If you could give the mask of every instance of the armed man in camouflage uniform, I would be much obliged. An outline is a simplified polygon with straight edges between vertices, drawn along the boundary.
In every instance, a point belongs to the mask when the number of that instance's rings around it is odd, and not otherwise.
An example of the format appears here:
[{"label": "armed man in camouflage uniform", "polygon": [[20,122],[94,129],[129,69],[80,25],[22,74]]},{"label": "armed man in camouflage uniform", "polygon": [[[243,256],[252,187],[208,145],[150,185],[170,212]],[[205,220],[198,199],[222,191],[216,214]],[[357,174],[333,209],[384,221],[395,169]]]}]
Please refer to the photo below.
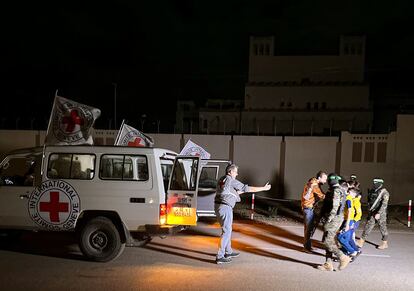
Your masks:
[{"label": "armed man in camouflage uniform", "polygon": [[326,261],[323,265],[319,265],[317,268],[324,271],[333,271],[332,254],[335,254],[340,261],[339,270],[344,270],[351,260],[351,258],[343,253],[338,247],[336,243],[336,236],[344,220],[344,215],[343,213],[345,205],[347,187],[347,183],[341,179],[341,177],[335,174],[330,174],[328,177],[329,190],[326,194],[322,211],[325,217],[326,221],[324,225],[324,241],[326,248]]},{"label": "armed man in camouflage uniform", "polygon": [[378,222],[380,230],[382,237],[382,242],[377,248],[382,250],[388,248],[388,234],[386,221],[387,217],[387,210],[389,199],[390,194],[383,186],[384,180],[380,178],[375,178],[373,181],[373,189],[369,190],[368,197],[369,215],[363,232],[361,238],[357,241],[357,245],[362,248],[367,237],[374,227],[377,222]]}]

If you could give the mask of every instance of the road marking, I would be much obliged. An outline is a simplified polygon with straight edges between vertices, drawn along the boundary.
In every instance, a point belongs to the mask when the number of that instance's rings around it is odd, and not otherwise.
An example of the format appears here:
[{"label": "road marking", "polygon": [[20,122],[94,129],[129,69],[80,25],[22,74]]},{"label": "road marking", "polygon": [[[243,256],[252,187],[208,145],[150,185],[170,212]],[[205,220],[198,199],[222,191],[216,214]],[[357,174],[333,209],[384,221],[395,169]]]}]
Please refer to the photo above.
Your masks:
[{"label": "road marking", "polygon": [[[287,252],[300,252],[300,251],[292,249],[288,249],[272,247],[244,247],[247,249],[264,250],[280,251]],[[367,254],[361,254],[361,256],[372,257],[388,258],[392,257],[389,255],[385,255]]]},{"label": "road marking", "polygon": [[[389,233],[394,234],[401,234],[414,235],[414,232],[410,232],[409,230],[405,231],[392,231],[388,230]],[[378,230],[373,230],[372,233],[380,233],[380,231]],[[361,235],[363,231],[362,230],[358,230],[357,233],[361,233]]]},{"label": "road marking", "polygon": [[250,249],[265,250],[269,250],[284,251],[288,251],[299,252],[298,250],[290,249],[279,248],[273,247],[245,247],[246,249]]},{"label": "road marking", "polygon": [[376,257],[390,258],[392,256],[388,255],[382,255],[368,254],[361,254],[361,256]]}]

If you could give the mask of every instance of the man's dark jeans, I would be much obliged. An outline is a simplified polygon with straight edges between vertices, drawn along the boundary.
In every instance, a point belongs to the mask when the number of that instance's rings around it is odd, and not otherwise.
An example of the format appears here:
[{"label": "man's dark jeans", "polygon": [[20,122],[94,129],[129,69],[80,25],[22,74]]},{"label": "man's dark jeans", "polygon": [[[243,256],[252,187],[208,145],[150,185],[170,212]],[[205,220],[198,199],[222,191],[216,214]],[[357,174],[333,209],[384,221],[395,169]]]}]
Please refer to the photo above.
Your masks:
[{"label": "man's dark jeans", "polygon": [[310,250],[312,246],[311,243],[311,237],[313,233],[314,227],[314,213],[313,208],[305,208],[303,209],[304,217],[304,242],[303,244],[305,248]]}]

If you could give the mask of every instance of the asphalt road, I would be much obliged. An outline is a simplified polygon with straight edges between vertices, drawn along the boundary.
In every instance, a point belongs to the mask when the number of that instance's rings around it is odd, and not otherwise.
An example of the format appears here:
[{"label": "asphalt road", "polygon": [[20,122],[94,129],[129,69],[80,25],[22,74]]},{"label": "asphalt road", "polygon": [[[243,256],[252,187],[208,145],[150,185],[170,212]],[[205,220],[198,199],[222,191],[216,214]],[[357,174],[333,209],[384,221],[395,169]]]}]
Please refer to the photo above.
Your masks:
[{"label": "asphalt road", "polygon": [[[304,253],[301,248],[303,227],[297,224],[282,223],[273,225],[243,221],[238,221],[234,223],[233,247],[242,254],[230,264],[217,266],[214,262],[220,233],[217,224],[205,222],[176,236],[164,239],[156,238],[144,248],[126,248],[124,252],[117,260],[107,263],[97,263],[85,261],[75,243],[66,234],[25,234],[18,243],[11,246],[2,244],[0,250],[0,290],[195,290],[365,290],[414,290],[414,233],[412,229],[390,229],[390,249],[382,251],[377,250],[374,244],[367,243],[360,257],[343,271],[325,272],[317,270],[315,266],[324,262],[323,250],[318,248],[315,254]],[[379,234],[376,229],[368,239],[374,243],[379,243]],[[322,235],[318,230],[314,239],[320,239]]]}]

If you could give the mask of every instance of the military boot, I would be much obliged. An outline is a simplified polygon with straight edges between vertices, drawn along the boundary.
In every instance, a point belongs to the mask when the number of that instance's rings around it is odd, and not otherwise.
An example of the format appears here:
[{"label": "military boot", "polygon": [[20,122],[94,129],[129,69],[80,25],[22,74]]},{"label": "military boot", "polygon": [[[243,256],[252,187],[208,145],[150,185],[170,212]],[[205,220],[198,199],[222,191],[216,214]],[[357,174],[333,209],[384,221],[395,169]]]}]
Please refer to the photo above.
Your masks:
[{"label": "military boot", "polygon": [[349,256],[343,255],[340,258],[340,264],[338,268],[340,270],[342,270],[346,268],[349,263],[350,263],[351,259]]},{"label": "military boot", "polygon": [[323,271],[333,271],[333,267],[332,262],[326,262],[322,265],[317,266],[317,269]]},{"label": "military boot", "polygon": [[357,240],[356,243],[358,247],[362,248],[365,242],[365,240],[361,238]]},{"label": "military boot", "polygon": [[387,241],[382,241],[381,244],[376,248],[382,250],[383,250],[388,248],[388,244]]}]

